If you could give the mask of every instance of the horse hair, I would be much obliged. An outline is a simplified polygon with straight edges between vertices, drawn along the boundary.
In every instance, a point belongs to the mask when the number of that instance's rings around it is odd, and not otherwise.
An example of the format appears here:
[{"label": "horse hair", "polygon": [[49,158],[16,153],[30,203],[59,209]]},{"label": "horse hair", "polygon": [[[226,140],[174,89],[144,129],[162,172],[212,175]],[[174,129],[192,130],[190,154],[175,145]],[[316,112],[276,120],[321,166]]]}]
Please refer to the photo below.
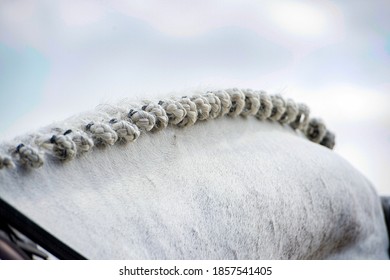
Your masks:
[{"label": "horse hair", "polygon": [[305,104],[297,103],[290,99],[286,99],[279,95],[269,95],[263,91],[256,91],[249,89],[232,88],[225,90],[211,91],[201,94],[196,94],[190,97],[171,98],[162,100],[157,103],[145,101],[141,104],[131,105],[131,108],[124,108],[120,106],[108,106],[102,112],[98,113],[98,121],[85,119],[72,122],[68,127],[52,127],[43,135],[39,133],[30,135],[21,143],[11,144],[6,152],[9,155],[0,155],[0,169],[20,167],[25,168],[40,168],[48,158],[54,158],[60,162],[70,161],[85,153],[92,151],[94,147],[110,146],[119,143],[124,144],[136,141],[140,134],[159,131],[165,129],[169,124],[180,128],[192,126],[198,121],[205,121],[226,115],[232,118],[239,116],[245,117],[254,116],[261,121],[269,121],[278,122],[282,125],[288,125],[293,129],[302,132],[308,140],[333,150],[335,143],[335,135],[328,130],[322,120],[315,118],[309,118],[310,110]]}]

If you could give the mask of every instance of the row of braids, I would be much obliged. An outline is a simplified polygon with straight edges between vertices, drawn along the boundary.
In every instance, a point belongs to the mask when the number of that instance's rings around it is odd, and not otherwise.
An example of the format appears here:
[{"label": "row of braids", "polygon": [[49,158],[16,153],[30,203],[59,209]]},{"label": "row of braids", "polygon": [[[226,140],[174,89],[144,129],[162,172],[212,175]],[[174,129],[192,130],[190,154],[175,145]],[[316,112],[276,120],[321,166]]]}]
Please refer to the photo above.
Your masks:
[{"label": "row of braids", "polygon": [[321,120],[316,118],[309,118],[310,110],[305,104],[297,103],[290,99],[286,99],[280,95],[269,95],[263,91],[254,91],[250,89],[243,89],[233,88],[228,90],[209,91],[205,93],[186,96],[161,100],[157,103],[143,101],[141,105],[129,108],[128,113],[121,116],[111,117],[104,121],[90,122],[79,128],[63,130],[57,129],[55,134],[35,142],[35,145],[20,144],[10,150],[10,156],[0,156],[0,169],[13,167],[17,165],[29,168],[38,168],[43,165],[45,156],[52,157],[63,162],[72,160],[79,156],[92,150],[94,146],[99,147],[111,146],[117,143],[124,144],[136,141],[141,133],[156,132],[164,129],[169,125],[181,127],[188,127],[193,125],[198,121],[205,121],[227,115],[231,117],[241,116],[246,117],[253,116],[262,121],[268,120],[285,125],[289,125],[292,129],[300,131],[311,141],[332,149],[335,144],[335,135],[329,131]]}]

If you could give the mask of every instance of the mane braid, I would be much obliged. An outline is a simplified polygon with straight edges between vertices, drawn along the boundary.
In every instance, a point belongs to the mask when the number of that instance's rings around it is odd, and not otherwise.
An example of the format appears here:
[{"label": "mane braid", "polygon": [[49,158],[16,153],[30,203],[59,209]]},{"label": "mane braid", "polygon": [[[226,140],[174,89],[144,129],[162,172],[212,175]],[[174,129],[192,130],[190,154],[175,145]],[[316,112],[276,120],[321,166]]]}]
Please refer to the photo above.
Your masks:
[{"label": "mane braid", "polygon": [[200,121],[205,121],[226,116],[233,118],[238,116],[247,117],[254,116],[260,121],[267,120],[290,126],[294,130],[301,131],[307,139],[333,150],[335,143],[335,135],[327,129],[322,120],[309,117],[310,111],[306,104],[296,103],[290,99],[286,99],[279,95],[270,95],[263,91],[256,91],[249,89],[232,88],[225,90],[211,91],[201,94],[166,99],[156,102],[144,102],[137,105],[133,105],[127,109],[111,107],[111,111],[98,121],[88,120],[85,124],[71,127],[51,128],[51,135],[42,137],[37,135],[33,137],[32,143],[15,143],[8,151],[8,155],[0,155],[0,169],[11,168],[40,168],[49,157],[54,158],[60,162],[73,160],[85,153],[93,151],[93,146],[110,146],[116,144],[126,144],[136,141],[141,134],[163,130],[169,125],[179,127],[189,127]]}]

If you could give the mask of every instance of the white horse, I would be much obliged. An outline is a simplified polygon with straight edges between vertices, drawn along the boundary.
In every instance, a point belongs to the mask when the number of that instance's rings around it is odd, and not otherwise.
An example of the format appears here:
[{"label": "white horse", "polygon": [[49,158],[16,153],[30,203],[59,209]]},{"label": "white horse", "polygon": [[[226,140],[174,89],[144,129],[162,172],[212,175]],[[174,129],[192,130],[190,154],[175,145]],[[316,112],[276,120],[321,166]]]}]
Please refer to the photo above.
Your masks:
[{"label": "white horse", "polygon": [[2,167],[10,167],[0,170],[0,197],[84,256],[93,259],[388,259],[389,241],[380,199],[368,180],[347,162],[332,151],[334,138],[321,121],[309,119],[307,107],[278,96],[269,96],[263,92],[233,89],[150,103],[106,106],[94,113],[87,113],[2,145]]}]

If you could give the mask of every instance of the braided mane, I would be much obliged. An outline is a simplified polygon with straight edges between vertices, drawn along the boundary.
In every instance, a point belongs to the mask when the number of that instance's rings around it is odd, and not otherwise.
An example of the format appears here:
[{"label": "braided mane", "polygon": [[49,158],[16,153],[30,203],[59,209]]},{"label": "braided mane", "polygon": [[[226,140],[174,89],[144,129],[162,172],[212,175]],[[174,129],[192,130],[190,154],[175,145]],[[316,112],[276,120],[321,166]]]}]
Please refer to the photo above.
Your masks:
[{"label": "braided mane", "polygon": [[290,99],[286,99],[279,95],[270,95],[263,91],[256,91],[249,89],[241,89],[233,88],[231,89],[214,91],[177,98],[163,99],[156,103],[147,101],[138,104],[111,106],[107,106],[93,116],[72,121],[62,127],[49,127],[16,143],[3,147],[3,155],[0,154],[0,169],[20,167],[27,168],[39,168],[48,160],[53,158],[60,162],[73,160],[85,153],[93,151],[95,147],[104,147],[119,144],[126,144],[136,141],[141,134],[163,130],[169,125],[176,126],[182,128],[191,126],[200,121],[206,121],[225,116],[234,118],[239,116],[246,117],[253,116],[262,121],[268,121],[278,122],[283,125],[288,125],[295,130],[300,131],[311,141],[332,149],[335,144],[335,135],[329,131],[320,119],[309,117],[310,110],[305,104],[297,103]]}]

